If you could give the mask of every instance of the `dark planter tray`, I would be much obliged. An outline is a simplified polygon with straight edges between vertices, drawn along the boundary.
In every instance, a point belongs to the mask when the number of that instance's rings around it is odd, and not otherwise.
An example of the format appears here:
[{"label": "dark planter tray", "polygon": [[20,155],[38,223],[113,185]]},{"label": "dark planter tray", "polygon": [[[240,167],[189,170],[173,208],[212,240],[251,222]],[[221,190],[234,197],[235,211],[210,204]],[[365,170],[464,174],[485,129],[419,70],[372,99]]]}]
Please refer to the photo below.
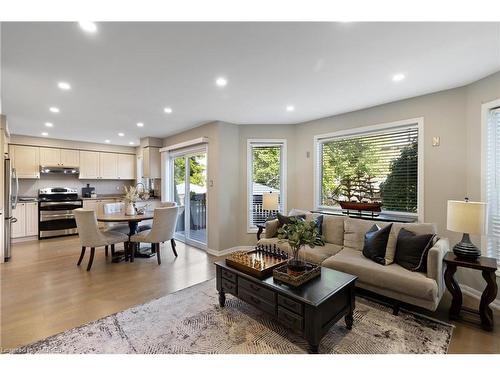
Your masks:
[{"label": "dark planter tray", "polygon": [[284,283],[294,287],[298,287],[315,278],[321,275],[321,266],[315,264],[307,263],[306,271],[298,275],[293,275],[288,272],[288,268],[286,264],[278,267],[273,270],[273,280]]}]

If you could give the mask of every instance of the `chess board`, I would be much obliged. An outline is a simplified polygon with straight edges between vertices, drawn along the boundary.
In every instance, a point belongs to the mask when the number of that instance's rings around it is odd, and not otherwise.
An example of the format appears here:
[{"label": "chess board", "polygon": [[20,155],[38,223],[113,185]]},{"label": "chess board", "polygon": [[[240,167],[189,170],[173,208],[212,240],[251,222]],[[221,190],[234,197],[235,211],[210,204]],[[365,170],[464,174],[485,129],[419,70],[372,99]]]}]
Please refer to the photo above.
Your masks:
[{"label": "chess board", "polygon": [[238,251],[230,254],[225,261],[227,265],[242,272],[261,279],[272,275],[273,269],[288,262],[288,254],[274,245],[260,245],[251,251]]}]

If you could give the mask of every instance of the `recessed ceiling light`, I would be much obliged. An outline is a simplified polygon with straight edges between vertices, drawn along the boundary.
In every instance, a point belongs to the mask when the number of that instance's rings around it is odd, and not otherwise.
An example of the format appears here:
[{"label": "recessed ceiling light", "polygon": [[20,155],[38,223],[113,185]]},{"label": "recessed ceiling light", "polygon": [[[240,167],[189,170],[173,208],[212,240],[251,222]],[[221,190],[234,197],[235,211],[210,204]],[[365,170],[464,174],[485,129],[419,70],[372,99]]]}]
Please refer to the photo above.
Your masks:
[{"label": "recessed ceiling light", "polygon": [[94,33],[97,31],[97,27],[96,23],[88,21],[83,21],[79,22],[80,29],[81,28],[85,31],[90,33]]},{"label": "recessed ceiling light", "polygon": [[61,90],[65,90],[66,91],[71,89],[71,85],[69,83],[65,82],[58,82],[58,86]]},{"label": "recessed ceiling light", "polygon": [[41,135],[44,136],[48,136],[48,133],[46,132],[42,132]]},{"label": "recessed ceiling light", "polygon": [[106,139],[105,142],[106,143],[110,143],[110,140]]},{"label": "recessed ceiling light", "polygon": [[131,141],[130,140],[129,145],[134,145],[134,143],[135,142]]},{"label": "recessed ceiling light", "polygon": [[144,125],[144,123],[140,122],[138,122],[137,125],[139,127],[143,127]]},{"label": "recessed ceiling light", "polygon": [[49,122],[47,122],[46,121],[45,126],[51,128],[53,127],[53,123]]},{"label": "recessed ceiling light", "polygon": [[220,78],[217,78],[215,82],[217,86],[222,87],[226,86],[228,82],[226,78],[222,77],[218,77]]},{"label": "recessed ceiling light", "polygon": [[296,109],[295,108],[293,105],[290,105],[286,106],[286,111],[291,112],[292,112]]},{"label": "recessed ceiling light", "polygon": [[397,73],[399,74],[395,74],[392,78],[392,79],[394,82],[398,82],[403,80],[405,79],[405,75],[402,73]]},{"label": "recessed ceiling light", "polygon": [[168,114],[172,113],[172,108],[168,107],[165,107],[164,110],[164,112]]},{"label": "recessed ceiling light", "polygon": [[51,107],[50,106],[49,111],[55,113],[59,113],[60,111],[60,109],[56,107]]},{"label": "recessed ceiling light", "polygon": [[124,133],[120,132],[119,131],[118,136],[123,137],[124,135]]}]

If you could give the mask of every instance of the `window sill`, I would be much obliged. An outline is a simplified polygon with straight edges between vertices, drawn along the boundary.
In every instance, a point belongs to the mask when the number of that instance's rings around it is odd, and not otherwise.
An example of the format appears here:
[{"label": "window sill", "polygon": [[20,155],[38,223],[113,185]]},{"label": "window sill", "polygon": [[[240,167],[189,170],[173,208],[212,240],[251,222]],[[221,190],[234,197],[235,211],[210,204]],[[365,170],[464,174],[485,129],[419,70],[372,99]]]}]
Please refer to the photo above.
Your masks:
[{"label": "window sill", "polygon": [[378,216],[372,216],[369,214],[360,215],[352,214],[350,215],[344,214],[342,210],[323,208],[325,207],[319,207],[314,210],[310,211],[312,212],[326,215],[341,216],[353,218],[357,218],[365,220],[382,221],[386,222],[393,221],[391,222],[412,223],[418,221],[418,215],[408,214],[410,215],[403,214],[383,213],[385,212],[378,213]]}]

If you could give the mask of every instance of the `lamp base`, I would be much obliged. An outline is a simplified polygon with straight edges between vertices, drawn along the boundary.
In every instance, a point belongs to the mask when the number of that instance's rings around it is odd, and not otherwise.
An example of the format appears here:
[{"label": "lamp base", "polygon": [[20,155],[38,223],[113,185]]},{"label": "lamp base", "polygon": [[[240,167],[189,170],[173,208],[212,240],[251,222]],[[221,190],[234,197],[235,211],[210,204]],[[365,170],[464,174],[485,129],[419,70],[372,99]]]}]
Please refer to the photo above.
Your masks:
[{"label": "lamp base", "polygon": [[479,248],[473,244],[470,240],[469,233],[464,233],[461,241],[453,247],[453,251],[456,256],[460,258],[463,258],[471,260],[476,259],[481,256],[481,252]]}]

